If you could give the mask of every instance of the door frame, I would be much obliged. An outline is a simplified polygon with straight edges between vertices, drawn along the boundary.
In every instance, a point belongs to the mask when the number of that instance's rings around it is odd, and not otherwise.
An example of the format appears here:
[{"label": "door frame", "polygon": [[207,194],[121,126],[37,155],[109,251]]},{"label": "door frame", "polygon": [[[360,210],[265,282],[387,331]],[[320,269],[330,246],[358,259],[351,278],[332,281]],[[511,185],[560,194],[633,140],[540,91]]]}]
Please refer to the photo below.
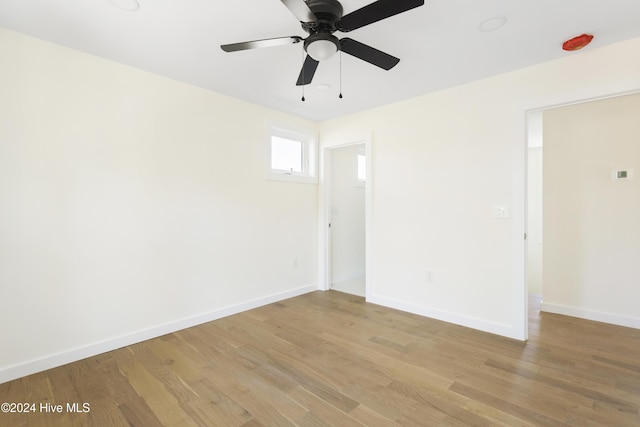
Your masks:
[{"label": "door frame", "polygon": [[373,174],[372,143],[371,134],[358,138],[351,138],[347,140],[325,143],[320,150],[320,164],[319,231],[319,264],[318,279],[319,289],[325,291],[331,289],[331,235],[329,226],[331,219],[331,150],[357,145],[364,145],[365,149],[367,178],[365,184],[365,299],[369,300],[373,294],[372,265],[372,193],[373,185],[372,178]]}]

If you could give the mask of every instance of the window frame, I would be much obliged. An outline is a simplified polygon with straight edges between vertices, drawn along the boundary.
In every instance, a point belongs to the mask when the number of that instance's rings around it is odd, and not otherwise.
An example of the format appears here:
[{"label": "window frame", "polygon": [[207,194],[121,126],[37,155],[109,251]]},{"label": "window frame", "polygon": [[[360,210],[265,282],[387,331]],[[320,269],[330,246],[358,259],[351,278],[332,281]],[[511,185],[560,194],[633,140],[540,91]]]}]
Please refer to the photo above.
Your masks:
[{"label": "window frame", "polygon": [[[318,180],[317,167],[318,158],[317,153],[317,136],[311,131],[306,129],[296,128],[279,124],[270,123],[267,128],[266,172],[268,180],[317,184]],[[302,150],[302,159],[301,172],[281,170],[272,168],[272,153],[273,136],[281,138],[300,142]]]},{"label": "window frame", "polygon": [[[353,179],[355,187],[360,187],[364,188],[366,185],[367,175],[367,171],[366,167],[367,163],[366,155],[365,151],[360,149],[355,153],[354,158],[354,174],[353,172],[354,177]],[[363,179],[359,178],[360,166],[360,157],[362,157],[364,161],[364,168],[365,178]]]}]

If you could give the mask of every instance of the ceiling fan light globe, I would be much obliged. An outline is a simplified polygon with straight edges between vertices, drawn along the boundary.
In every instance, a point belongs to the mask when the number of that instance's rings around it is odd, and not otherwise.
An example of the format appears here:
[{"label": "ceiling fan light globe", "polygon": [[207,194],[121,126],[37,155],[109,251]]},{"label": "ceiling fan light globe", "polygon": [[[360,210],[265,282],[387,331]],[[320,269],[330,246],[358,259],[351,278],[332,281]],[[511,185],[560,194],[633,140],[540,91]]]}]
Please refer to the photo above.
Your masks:
[{"label": "ceiling fan light globe", "polygon": [[324,40],[316,40],[308,44],[306,48],[307,54],[312,58],[317,61],[322,61],[328,59],[332,56],[337,52],[337,46],[333,41],[329,40]]}]

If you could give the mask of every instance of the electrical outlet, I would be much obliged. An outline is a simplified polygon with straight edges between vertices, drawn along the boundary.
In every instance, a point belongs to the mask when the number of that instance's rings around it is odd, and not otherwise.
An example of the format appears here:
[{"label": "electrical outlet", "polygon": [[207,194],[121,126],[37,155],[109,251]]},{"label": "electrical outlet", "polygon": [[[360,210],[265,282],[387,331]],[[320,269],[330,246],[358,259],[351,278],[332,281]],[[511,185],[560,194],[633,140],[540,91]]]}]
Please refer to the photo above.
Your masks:
[{"label": "electrical outlet", "polygon": [[292,261],[292,266],[293,268],[297,268],[298,266],[298,262],[297,258],[294,258]]}]

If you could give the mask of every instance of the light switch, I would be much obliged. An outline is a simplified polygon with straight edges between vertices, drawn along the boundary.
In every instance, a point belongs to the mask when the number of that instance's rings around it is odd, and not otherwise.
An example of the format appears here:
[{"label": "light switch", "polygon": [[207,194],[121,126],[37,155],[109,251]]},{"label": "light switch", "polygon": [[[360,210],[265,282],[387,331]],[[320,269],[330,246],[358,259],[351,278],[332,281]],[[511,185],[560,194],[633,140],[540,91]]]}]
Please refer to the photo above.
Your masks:
[{"label": "light switch", "polygon": [[493,218],[500,219],[504,219],[509,217],[508,210],[506,206],[502,205],[497,205],[493,207]]}]

